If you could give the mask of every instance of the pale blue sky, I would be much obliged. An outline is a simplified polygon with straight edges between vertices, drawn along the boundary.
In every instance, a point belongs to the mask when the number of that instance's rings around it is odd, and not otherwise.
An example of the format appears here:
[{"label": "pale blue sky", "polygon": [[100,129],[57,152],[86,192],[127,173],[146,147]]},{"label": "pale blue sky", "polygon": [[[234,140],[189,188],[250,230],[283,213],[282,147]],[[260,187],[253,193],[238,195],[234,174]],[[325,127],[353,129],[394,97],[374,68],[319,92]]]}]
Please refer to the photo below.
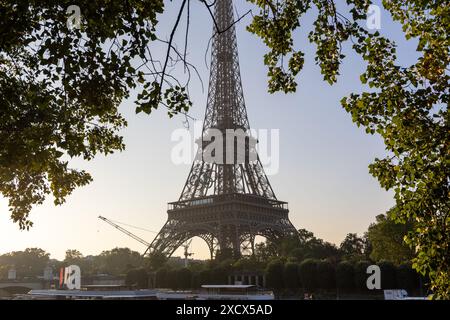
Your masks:
[{"label": "pale blue sky", "polygon": [[[297,47],[305,52],[305,66],[299,77],[299,85],[296,94],[267,94],[266,69],[262,61],[266,49],[260,40],[245,30],[252,17],[248,16],[237,25],[238,42],[243,86],[251,126],[256,129],[280,129],[280,168],[278,174],[269,177],[278,199],[289,202],[291,222],[298,228],[306,228],[325,240],[339,244],[348,232],[364,233],[377,214],[383,213],[393,205],[392,194],[382,190],[368,171],[368,164],[385,154],[383,143],[379,137],[369,135],[352,123],[351,118],[339,105],[340,99],[352,92],[360,92],[365,89],[358,80],[365,66],[362,60],[352,53],[347,43],[344,53],[349,55],[342,66],[338,84],[330,86],[322,80],[319,68],[314,62],[314,46],[307,41],[306,37],[314,17],[312,12],[301,21],[305,29],[295,35]],[[135,115],[132,98],[122,104],[120,109],[130,124],[123,132],[127,150],[107,157],[100,156],[90,162],[75,160],[72,165],[90,172],[95,180],[91,184],[74,192],[63,206],[54,207],[50,199],[33,210],[31,216],[35,226],[29,232],[20,230],[10,221],[6,199],[0,199],[0,254],[29,247],[40,247],[51,253],[52,257],[62,259],[66,249],[77,249],[86,255],[117,247],[129,247],[140,252],[145,250],[144,246],[97,219],[98,215],[157,231],[163,226],[167,217],[167,202],[177,200],[189,171],[190,165],[174,165],[171,161],[171,150],[176,143],[169,141],[172,131],[182,127],[182,116],[169,120],[163,108],[149,115]],[[192,0],[189,58],[197,66],[206,86],[210,74],[203,60],[212,27],[210,17],[200,3]],[[381,32],[396,40],[399,45],[399,61],[406,66],[416,60],[415,41],[405,42],[399,24],[392,22],[388,13],[382,11]],[[199,82],[194,78],[190,89],[194,105],[190,114],[202,122],[206,101],[206,88],[203,93]],[[160,36],[167,36],[180,2],[167,2],[167,11],[160,18]],[[201,240],[194,240],[192,250],[195,258],[207,258],[209,253]],[[252,8],[247,2],[238,0],[235,4],[240,14]],[[128,228],[151,242],[154,234]],[[161,46],[155,46],[155,54],[163,54]]]}]

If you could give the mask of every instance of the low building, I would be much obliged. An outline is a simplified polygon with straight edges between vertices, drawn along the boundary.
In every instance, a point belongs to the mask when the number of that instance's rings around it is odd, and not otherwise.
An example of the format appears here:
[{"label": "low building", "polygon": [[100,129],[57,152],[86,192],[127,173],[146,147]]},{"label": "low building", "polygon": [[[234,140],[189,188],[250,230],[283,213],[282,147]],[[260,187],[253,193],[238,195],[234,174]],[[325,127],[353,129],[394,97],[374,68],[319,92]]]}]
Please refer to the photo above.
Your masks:
[{"label": "low building", "polygon": [[231,285],[253,285],[259,287],[266,287],[266,277],[263,272],[253,271],[255,272],[243,271],[241,272],[234,272],[228,276],[228,284]]}]

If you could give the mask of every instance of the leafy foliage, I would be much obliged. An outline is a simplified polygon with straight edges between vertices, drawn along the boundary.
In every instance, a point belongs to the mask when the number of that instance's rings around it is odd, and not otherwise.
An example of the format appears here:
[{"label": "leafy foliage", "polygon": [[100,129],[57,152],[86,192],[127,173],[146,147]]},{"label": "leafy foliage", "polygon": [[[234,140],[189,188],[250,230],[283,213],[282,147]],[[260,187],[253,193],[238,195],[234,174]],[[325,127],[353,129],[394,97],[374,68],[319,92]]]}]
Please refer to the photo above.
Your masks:
[{"label": "leafy foliage", "polygon": [[379,263],[379,264],[381,272],[381,288],[384,289],[392,289],[397,287],[396,284],[396,271],[395,267],[393,263],[389,261],[383,261]]},{"label": "leafy foliage", "polygon": [[274,260],[270,262],[269,262],[266,268],[266,276],[267,286],[270,288],[279,289],[284,287],[284,281],[283,277],[284,265],[282,261],[280,260]]},{"label": "leafy foliage", "polygon": [[317,284],[318,288],[325,289],[332,289],[336,287],[335,270],[333,264],[326,260],[322,260],[317,262]]},{"label": "leafy foliage", "polygon": [[156,281],[155,286],[158,288],[168,288],[167,282],[168,283],[167,279],[168,277],[168,269],[162,267],[156,271]]},{"label": "leafy foliage", "polygon": [[396,279],[397,287],[401,288],[405,288],[408,292],[419,286],[419,274],[415,271],[412,268],[410,264],[401,264],[396,270]]},{"label": "leafy foliage", "polygon": [[348,259],[354,259],[361,260],[364,256],[365,251],[366,247],[365,240],[362,238],[358,237],[356,233],[349,233],[340,245],[340,250],[343,255]]},{"label": "leafy foliage", "polygon": [[337,1],[321,0],[285,0],[281,1],[267,0],[249,0],[261,9],[247,29],[261,38],[270,50],[263,62],[268,66],[269,92],[281,91],[291,92],[296,90],[295,76],[301,71],[303,53],[295,50],[294,33],[300,26],[299,20],[306,12],[315,8],[318,13],[308,39],[317,46],[315,61],[319,64],[325,81],[334,84],[339,74],[339,68],[345,56],[342,52],[343,43],[351,40],[352,48],[367,64],[365,72],[360,77],[362,84],[367,84],[372,90],[360,94],[354,93],[342,99],[341,104],[357,125],[365,127],[367,133],[377,133],[383,138],[388,154],[384,159],[376,159],[369,167],[371,174],[378,179],[382,187],[395,191],[396,208],[391,212],[391,218],[402,223],[413,220],[416,228],[405,238],[407,242],[418,251],[413,264],[415,269],[429,276],[436,297],[450,298],[450,259],[448,254],[450,239],[450,203],[448,135],[449,119],[447,108],[449,97],[448,87],[449,79],[448,67],[450,60],[449,50],[450,8],[445,1],[418,1],[414,0],[398,1],[383,0],[383,6],[402,27],[406,38],[418,40],[417,50],[421,55],[417,62],[409,66],[398,65],[395,43],[376,32],[371,33],[363,27],[371,0],[360,0],[346,1],[347,5],[341,3],[337,11]]},{"label": "leafy foliage", "polygon": [[404,241],[405,236],[411,231],[413,230],[413,224],[409,222],[403,224],[396,222],[384,215],[378,215],[376,218],[376,223],[371,224],[368,229],[367,236],[371,244],[372,248],[370,255],[371,259],[377,262],[384,260],[393,262],[398,265],[407,262],[411,261],[414,256],[414,251]]},{"label": "leafy foliage", "polygon": [[141,289],[148,288],[148,279],[149,281],[148,275],[146,270],[142,268],[137,268],[139,269],[133,269],[129,271],[126,275],[125,284],[129,286],[133,286],[137,288],[137,289]]},{"label": "leafy foliage", "polygon": [[[126,248],[116,248],[112,250],[104,251],[99,255],[85,256],[78,250],[67,250],[64,261],[49,259],[49,254],[38,248],[30,248],[23,251],[8,253],[0,256],[0,279],[6,279],[8,270],[13,267],[17,270],[18,279],[29,277],[36,279],[41,276],[45,266],[51,266],[54,272],[65,266],[72,264],[80,266],[83,277],[90,278],[95,275],[107,273],[113,276],[122,277],[126,274],[125,281],[127,285],[145,289],[149,284],[149,274],[155,280],[154,285],[159,288],[187,289],[192,288],[199,288],[204,284],[226,284],[230,275],[235,275],[252,273],[265,274],[268,286],[272,288],[277,295],[302,295],[304,291],[322,294],[327,294],[327,298],[332,297],[334,291],[338,288],[340,292],[355,293],[354,288],[360,293],[367,292],[366,282],[367,278],[366,268],[373,262],[347,260],[339,264],[336,270],[334,263],[327,260],[307,259],[300,263],[288,258],[284,257],[264,262],[258,261],[251,257],[244,257],[238,260],[191,262],[187,269],[178,264],[168,261],[155,271],[149,268],[149,264],[145,260],[135,261],[136,253]],[[408,290],[409,294],[419,293],[419,280],[418,273],[411,269],[411,265],[394,266],[393,263],[383,261],[379,264],[382,270],[382,282],[383,288],[400,288]]]},{"label": "leafy foliage", "polygon": [[299,267],[299,270],[300,280],[302,284],[306,289],[311,290],[316,289],[318,286],[317,265],[317,261],[313,259],[307,259],[301,263]]},{"label": "leafy foliage", "polygon": [[[118,111],[119,104],[128,97],[131,89],[140,89],[136,102],[136,112],[149,113],[160,105],[167,107],[169,116],[186,111],[191,105],[187,98],[186,88],[172,78],[153,61],[149,44],[157,39],[155,32],[157,16],[164,8],[163,0],[127,1],[84,1],[77,1],[77,5],[82,8],[80,28],[68,28],[67,22],[70,17],[65,11],[73,2],[67,1],[1,2],[0,15],[0,142],[0,193],[8,199],[12,221],[19,223],[20,229],[27,229],[33,224],[28,218],[32,206],[43,202],[48,194],[53,194],[55,205],[60,205],[75,188],[89,183],[92,179],[86,171],[69,168],[69,160],[78,157],[89,160],[99,153],[107,154],[125,149],[119,131],[126,125],[126,121]],[[166,59],[170,61],[171,45]]]},{"label": "leafy foliage", "polygon": [[234,270],[244,271],[258,271],[263,270],[265,266],[265,262],[261,261],[263,260],[259,260],[254,256],[252,256],[246,257],[245,256],[232,263],[232,266]]},{"label": "leafy foliage", "polygon": [[[168,44],[169,51],[162,70],[153,68],[148,74],[140,69],[152,62],[147,45],[156,40],[155,31],[157,16],[163,9],[163,0],[131,1],[104,2],[77,1],[83,8],[81,29],[68,30],[66,26],[68,1],[45,2],[2,3],[0,13],[0,103],[3,108],[0,114],[0,192],[9,199],[11,218],[23,228],[31,227],[28,216],[32,206],[43,202],[46,195],[52,193],[56,204],[61,204],[76,187],[87,184],[92,178],[86,172],[69,168],[67,158],[82,157],[89,160],[99,152],[107,154],[125,148],[118,131],[127,124],[117,110],[119,103],[128,96],[129,90],[139,85],[143,87],[137,98],[137,112],[149,113],[160,105],[166,105],[170,117],[191,107],[186,86],[169,82],[166,70],[169,60],[184,60],[176,50],[177,59],[169,59],[173,37],[187,1],[183,1]],[[384,7],[402,27],[406,38],[418,40],[417,52],[422,56],[411,66],[398,65],[395,43],[376,32],[371,33],[363,27],[370,0],[350,0],[339,4],[346,12],[339,12],[335,0],[247,0],[261,9],[247,29],[262,39],[269,49],[263,60],[268,68],[268,92],[294,92],[297,87],[296,76],[303,70],[304,52],[295,49],[294,32],[301,27],[300,18],[312,9],[318,13],[308,40],[317,46],[315,61],[320,67],[324,80],[331,84],[337,83],[340,65],[345,57],[342,49],[345,42],[351,41],[353,50],[367,63],[366,69],[359,79],[372,90],[361,93],[354,93],[342,99],[341,104],[358,126],[363,126],[370,135],[377,133],[383,138],[388,155],[370,165],[370,173],[379,180],[381,186],[395,192],[396,207],[391,211],[390,218],[402,223],[414,220],[414,228],[405,239],[417,252],[412,266],[430,278],[436,297],[450,298],[450,260],[449,255],[450,225],[448,127],[448,83],[450,8],[445,1],[383,1]],[[274,255],[272,246],[260,247],[265,254]],[[305,252],[297,251],[296,256],[306,257]],[[132,64],[135,59],[141,60],[141,66]]]},{"label": "leafy foliage", "polygon": [[16,269],[17,278],[30,277],[35,277],[43,275],[43,271],[49,262],[49,255],[50,254],[39,248],[28,248],[23,251],[16,251],[4,254],[0,256],[0,277],[6,278],[9,269],[12,268]]},{"label": "leafy foliage", "polygon": [[284,272],[283,274],[285,287],[290,288],[297,288],[300,286],[299,275],[299,268],[298,264],[291,262],[289,262],[284,265]]},{"label": "leafy foliage", "polygon": [[93,261],[96,259],[92,256],[86,257],[79,251],[75,249],[70,249],[66,251],[65,258],[63,262],[64,266],[74,265],[78,265],[82,271],[83,276],[84,275],[89,275],[93,274],[97,271],[99,271],[98,261]]},{"label": "leafy foliage", "polygon": [[299,229],[297,235],[287,237],[280,239],[275,242],[268,241],[256,245],[256,249],[255,258],[260,261],[268,261],[276,257],[287,257],[300,262],[307,258],[322,259],[328,258],[329,259],[337,260],[340,253],[338,249],[335,245],[315,237],[313,233],[305,229]]},{"label": "leafy foliage", "polygon": [[147,264],[150,269],[155,271],[159,269],[167,262],[167,258],[163,253],[155,252],[151,252],[151,253],[148,258]]},{"label": "leafy foliage", "polygon": [[187,268],[181,268],[177,273],[177,281],[179,288],[183,289],[187,289],[192,287],[191,284],[192,272]]},{"label": "leafy foliage", "polygon": [[96,259],[100,269],[103,272],[114,275],[126,274],[126,272],[134,268],[139,267],[144,265],[144,259],[139,252],[133,251],[128,248],[113,248],[115,249],[103,251]]},{"label": "leafy foliage", "polygon": [[350,262],[344,261],[342,261],[337,265],[336,270],[336,274],[337,288],[345,290],[349,290],[354,288],[354,270],[353,266]]}]

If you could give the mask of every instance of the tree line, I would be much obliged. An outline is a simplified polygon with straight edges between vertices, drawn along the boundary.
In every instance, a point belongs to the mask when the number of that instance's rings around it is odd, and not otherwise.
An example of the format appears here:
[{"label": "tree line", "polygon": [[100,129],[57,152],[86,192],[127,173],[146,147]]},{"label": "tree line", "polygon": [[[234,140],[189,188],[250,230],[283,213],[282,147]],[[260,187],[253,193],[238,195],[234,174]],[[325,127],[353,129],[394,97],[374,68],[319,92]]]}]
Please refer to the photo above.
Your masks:
[{"label": "tree line", "polygon": [[284,238],[277,242],[268,241],[257,244],[254,255],[235,259],[223,252],[216,256],[216,259],[203,264],[193,263],[187,268],[178,268],[168,263],[153,267],[151,274],[142,270],[130,276],[130,282],[143,284],[148,274],[153,275],[156,287],[179,289],[195,288],[203,284],[223,284],[228,282],[228,274],[251,273],[265,275],[267,287],[279,294],[293,294],[301,292],[316,292],[321,294],[341,292],[369,293],[366,283],[368,276],[367,267],[376,263],[381,269],[381,289],[406,289],[409,294],[422,294],[426,287],[427,280],[412,269],[411,260],[415,252],[403,242],[403,238],[413,227],[413,223],[403,224],[395,223],[385,215],[379,215],[369,227],[367,232],[361,237],[354,233],[349,233],[338,246],[316,237],[308,230],[300,229],[297,236]]},{"label": "tree line", "polygon": [[65,257],[62,261],[50,258],[50,254],[40,248],[28,248],[23,251],[16,251],[0,255],[0,279],[7,279],[8,270],[15,268],[18,279],[30,278],[35,279],[43,275],[43,271],[45,267],[49,266],[56,272],[62,267],[74,264],[80,266],[83,277],[99,274],[106,274],[114,276],[118,276],[125,275],[128,271],[145,265],[145,261],[139,252],[133,251],[128,248],[115,248],[110,250],[106,250],[97,255],[89,255],[85,256],[79,251],[75,249],[70,249],[66,251]]},{"label": "tree line", "polygon": [[[370,261],[342,261],[334,263],[326,259],[322,260],[308,258],[300,263],[290,260],[282,259],[272,260],[264,266],[252,258],[244,258],[235,262],[227,261],[217,264],[204,265],[201,269],[197,267],[181,268],[162,267],[153,274],[155,287],[162,288],[182,289],[199,288],[204,284],[227,284],[229,274],[244,272],[261,272],[266,278],[266,287],[272,289],[278,295],[299,295],[306,292],[319,294],[323,296],[339,293],[372,294],[381,294],[381,291],[370,291],[366,283],[369,276],[366,269],[374,262]],[[377,264],[381,270],[381,289],[406,289],[409,295],[422,295],[427,290],[424,286],[424,279],[407,263],[396,265],[388,261],[382,261]],[[150,273],[144,269],[134,269],[127,274],[127,283],[141,288],[148,287]],[[262,269],[242,269],[243,264],[247,266],[253,265]]]},{"label": "tree line", "polygon": [[67,250],[63,261],[50,259],[50,254],[39,248],[32,248],[0,255],[0,278],[6,279],[9,268],[14,267],[19,278],[36,278],[42,274],[45,267],[50,265],[55,271],[64,266],[74,264],[79,265],[82,271],[83,277],[105,274],[124,277],[128,285],[143,288],[150,286],[179,289],[196,288],[203,284],[227,284],[229,275],[249,272],[266,276],[266,286],[278,292],[287,292],[294,293],[303,290],[322,293],[332,291],[367,292],[366,281],[368,276],[366,272],[368,265],[377,264],[381,267],[381,289],[400,288],[415,292],[420,288],[419,284],[426,285],[426,279],[421,279],[411,267],[411,260],[414,255],[414,251],[403,242],[403,237],[413,228],[413,224],[397,224],[385,215],[379,215],[362,237],[350,232],[338,246],[321,239],[308,230],[300,229],[296,236],[288,237],[275,241],[267,241],[255,245],[254,255],[235,258],[228,251],[217,252],[215,259],[202,261],[191,261],[186,269],[172,260],[156,255],[143,258],[140,253],[126,248],[116,248],[104,251],[97,255],[84,256],[80,251],[73,249]]}]

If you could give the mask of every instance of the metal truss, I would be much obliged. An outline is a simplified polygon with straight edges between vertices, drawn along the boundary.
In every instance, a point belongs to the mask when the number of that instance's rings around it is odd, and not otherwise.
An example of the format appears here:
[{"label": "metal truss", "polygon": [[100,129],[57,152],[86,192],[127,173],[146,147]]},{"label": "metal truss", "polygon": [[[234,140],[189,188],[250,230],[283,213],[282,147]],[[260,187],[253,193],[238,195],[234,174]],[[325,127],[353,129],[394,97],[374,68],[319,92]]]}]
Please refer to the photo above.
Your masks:
[{"label": "metal truss", "polygon": [[[169,203],[168,220],[148,249],[151,252],[159,252],[169,257],[182,243],[195,236],[202,238],[207,243],[212,258],[217,249],[231,248],[236,255],[253,253],[255,236],[260,235],[272,240],[296,232],[288,217],[287,203],[278,201],[275,195],[258,156],[251,161],[248,156],[252,150],[250,143],[250,128],[244,98],[241,80],[236,34],[234,23],[232,0],[217,0],[215,6],[215,24],[212,45],[209,90],[201,141],[199,145],[199,155],[194,161],[178,202]],[[206,161],[203,153],[211,142],[207,137],[213,129],[222,133],[224,140],[228,129],[244,131],[248,136],[244,149],[245,161]],[[232,159],[237,159],[238,150],[232,150]],[[227,159],[227,149],[224,142],[223,159]]]}]

